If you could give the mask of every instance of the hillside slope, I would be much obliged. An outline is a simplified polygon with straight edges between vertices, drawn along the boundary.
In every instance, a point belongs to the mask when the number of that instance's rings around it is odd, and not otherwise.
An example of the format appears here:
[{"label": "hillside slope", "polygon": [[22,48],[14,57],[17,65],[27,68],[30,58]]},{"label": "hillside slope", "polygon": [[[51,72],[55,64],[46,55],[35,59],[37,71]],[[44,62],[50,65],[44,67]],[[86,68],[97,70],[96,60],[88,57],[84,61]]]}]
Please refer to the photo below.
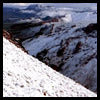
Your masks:
[{"label": "hillside slope", "polygon": [[74,82],[74,81],[70,79],[55,71],[43,63],[34,58],[30,56],[26,53],[22,51],[22,50],[18,48],[13,44],[4,38],[3,39],[3,96],[6,97],[36,97],[34,96],[41,97],[47,97],[45,96],[54,97],[90,97],[94,97],[98,96],[94,93],[88,90],[79,84]]}]

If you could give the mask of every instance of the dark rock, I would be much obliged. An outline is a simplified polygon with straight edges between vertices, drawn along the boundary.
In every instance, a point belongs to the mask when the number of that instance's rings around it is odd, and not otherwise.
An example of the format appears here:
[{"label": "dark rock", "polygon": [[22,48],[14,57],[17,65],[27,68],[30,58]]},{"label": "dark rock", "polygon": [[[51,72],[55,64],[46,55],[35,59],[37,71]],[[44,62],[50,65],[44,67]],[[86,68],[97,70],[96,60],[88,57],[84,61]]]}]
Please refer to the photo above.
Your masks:
[{"label": "dark rock", "polygon": [[40,32],[37,33],[33,36],[36,38],[44,33],[40,31]]},{"label": "dark rock", "polygon": [[87,27],[83,28],[83,31],[87,34],[92,32],[96,30],[97,30],[97,23],[91,23],[93,24],[89,24]]},{"label": "dark rock", "polygon": [[48,65],[55,70],[58,71],[60,70],[58,66],[53,64]]},{"label": "dark rock", "polygon": [[17,30],[22,30],[32,27],[34,27],[42,25],[42,23],[41,22],[37,23],[25,22],[24,23],[20,23],[14,24],[11,26],[11,29],[16,31]]},{"label": "dark rock", "polygon": [[3,36],[7,39],[12,39],[12,35],[11,34],[4,30],[3,31]]},{"label": "dark rock", "polygon": [[65,49],[65,47],[61,48],[60,48],[57,53],[58,58],[59,57],[64,55],[63,54]]},{"label": "dark rock", "polygon": [[63,62],[59,65],[59,69],[61,69],[61,68],[64,64],[64,62]]},{"label": "dark rock", "polygon": [[72,25],[71,28],[77,27],[76,26],[76,25]]},{"label": "dark rock", "polygon": [[48,50],[44,49],[44,50],[40,52],[36,55],[36,59],[37,58],[41,61],[43,61],[44,56],[47,54]]},{"label": "dark rock", "polygon": [[41,19],[44,21],[51,20],[53,18],[49,16],[45,16],[47,17]]},{"label": "dark rock", "polygon": [[12,43],[16,45],[18,48],[22,48],[20,49],[22,50],[27,53],[28,53],[25,49],[20,42],[16,41],[13,39],[11,34],[4,30],[3,31],[3,36]]},{"label": "dark rock", "polygon": [[81,42],[78,42],[73,52],[73,54],[78,53],[81,48],[82,44]]}]

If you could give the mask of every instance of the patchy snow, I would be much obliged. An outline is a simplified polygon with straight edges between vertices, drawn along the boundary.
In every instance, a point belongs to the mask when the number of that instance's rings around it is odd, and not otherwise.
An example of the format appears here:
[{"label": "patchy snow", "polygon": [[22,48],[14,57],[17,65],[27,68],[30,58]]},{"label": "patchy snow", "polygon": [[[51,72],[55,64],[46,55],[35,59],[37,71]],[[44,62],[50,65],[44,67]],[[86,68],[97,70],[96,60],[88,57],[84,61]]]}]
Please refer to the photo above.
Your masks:
[{"label": "patchy snow", "polygon": [[41,20],[37,18],[37,19],[33,17],[29,19],[22,19],[18,21],[16,21],[16,25],[17,23],[21,24],[19,23],[24,23],[28,22],[37,23],[41,22]]},{"label": "patchy snow", "polygon": [[[97,90],[97,86],[96,83],[94,85],[94,81],[95,79],[95,83],[97,79],[96,75],[97,67],[97,61],[96,57],[97,53],[97,39],[96,37],[97,31],[90,33],[91,35],[86,34],[81,28],[87,27],[90,23],[95,23],[97,22],[96,18],[96,14],[95,16],[88,13],[89,14],[85,13],[80,16],[80,14],[72,15],[72,21],[69,20],[69,17],[68,19],[69,22],[66,25],[64,20],[64,22],[60,20],[59,22],[54,24],[53,30],[50,36],[48,35],[50,34],[44,35],[40,35],[40,36],[36,38],[32,37],[34,38],[30,41],[26,40],[22,42],[22,44],[28,52],[31,55],[35,56],[35,57],[44,50],[46,49],[47,50],[47,54],[44,56],[41,55],[43,59],[43,62],[48,62],[45,58],[49,58],[50,59],[48,65],[49,64],[53,64],[57,66],[59,68],[60,65],[63,61],[64,65],[61,67],[61,71],[60,72],[66,76],[68,76],[90,89],[90,90],[95,91]],[[95,68],[94,73],[92,69],[92,71],[94,75],[90,74],[89,76],[91,68],[87,73],[83,72],[86,71],[87,67],[93,67],[93,63]],[[62,49],[66,48],[65,49],[61,57],[59,57],[58,58],[57,53],[62,47]],[[79,51],[77,51],[79,52],[74,54],[74,51],[77,46],[78,43],[81,43],[81,47]],[[90,77],[90,81],[87,81],[88,77]],[[92,62],[90,61],[92,61],[92,59],[96,59]],[[79,31],[75,31],[78,29],[80,29]],[[87,64],[90,63],[92,63],[87,66]],[[53,49],[54,47],[55,51]],[[80,76],[80,78],[77,77]],[[84,82],[82,80],[83,78]],[[88,85],[89,83],[90,85],[90,86]],[[58,49],[55,48],[57,47]],[[86,64],[84,63],[88,63]],[[81,17],[78,17],[79,16]]]},{"label": "patchy snow", "polygon": [[93,14],[93,12],[86,12],[82,13],[73,13],[71,14],[73,22],[72,20],[72,23],[77,24],[78,24],[78,27],[84,27],[91,23],[97,23],[97,14]]},{"label": "patchy snow", "polygon": [[32,13],[30,14],[34,13],[32,14],[37,13],[35,11],[31,10],[21,10],[22,13]]},{"label": "patchy snow", "polygon": [[[27,42],[28,41],[27,39],[24,43],[23,41],[23,45],[27,48],[26,49],[30,55],[35,55],[35,57],[37,53],[44,49],[43,47],[47,46],[45,45],[51,42],[49,41],[51,41],[52,43],[53,39],[52,37],[48,37],[48,38],[45,36],[40,36],[39,39],[34,39],[33,41]],[[31,48],[34,47],[36,48]]]},{"label": "patchy snow", "polygon": [[94,93],[88,90],[79,84],[74,82],[74,81],[67,77],[66,77],[59,73],[55,71],[46,65],[36,59],[25,53],[20,49],[15,46],[15,45],[11,43],[7,40],[4,37],[3,39],[3,97],[96,97],[98,96]]}]

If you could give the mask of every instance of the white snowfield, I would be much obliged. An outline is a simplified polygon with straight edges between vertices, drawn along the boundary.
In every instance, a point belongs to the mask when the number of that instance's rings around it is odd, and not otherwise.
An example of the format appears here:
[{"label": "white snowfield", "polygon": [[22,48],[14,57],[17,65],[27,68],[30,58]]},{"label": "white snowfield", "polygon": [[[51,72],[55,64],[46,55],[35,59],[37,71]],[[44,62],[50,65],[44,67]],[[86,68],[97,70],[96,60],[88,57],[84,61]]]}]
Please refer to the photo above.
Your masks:
[{"label": "white snowfield", "polygon": [[81,84],[76,83],[72,80],[67,77],[66,77],[52,69],[43,63],[22,51],[22,50],[18,48],[13,44],[9,42],[9,41],[4,38],[3,39],[3,97],[97,97],[97,94],[94,93],[80,85]]}]

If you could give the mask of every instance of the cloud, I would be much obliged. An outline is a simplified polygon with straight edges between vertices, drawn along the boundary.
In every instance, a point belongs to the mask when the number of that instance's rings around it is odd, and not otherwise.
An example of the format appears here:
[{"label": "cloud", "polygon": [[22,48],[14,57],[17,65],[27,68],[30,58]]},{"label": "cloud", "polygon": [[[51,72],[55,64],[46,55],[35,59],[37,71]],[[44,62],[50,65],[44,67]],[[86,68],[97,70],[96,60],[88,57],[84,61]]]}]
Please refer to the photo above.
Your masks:
[{"label": "cloud", "polygon": [[25,3],[3,3],[3,6],[6,7],[15,7],[24,6],[28,5]]},{"label": "cloud", "polygon": [[87,7],[96,6],[98,4],[94,3],[3,3],[3,6],[8,7],[18,7],[16,8],[21,7],[19,8],[24,7],[26,7],[30,5],[31,4],[40,4],[52,6],[59,7]]},{"label": "cloud", "polygon": [[23,3],[19,3],[20,6],[25,6],[27,4]]},{"label": "cloud", "polygon": [[3,6],[27,6],[31,4],[42,4],[40,3],[3,3]]},{"label": "cloud", "polygon": [[97,6],[97,4],[95,3],[47,3],[47,5],[55,6],[56,7],[86,7]]}]

